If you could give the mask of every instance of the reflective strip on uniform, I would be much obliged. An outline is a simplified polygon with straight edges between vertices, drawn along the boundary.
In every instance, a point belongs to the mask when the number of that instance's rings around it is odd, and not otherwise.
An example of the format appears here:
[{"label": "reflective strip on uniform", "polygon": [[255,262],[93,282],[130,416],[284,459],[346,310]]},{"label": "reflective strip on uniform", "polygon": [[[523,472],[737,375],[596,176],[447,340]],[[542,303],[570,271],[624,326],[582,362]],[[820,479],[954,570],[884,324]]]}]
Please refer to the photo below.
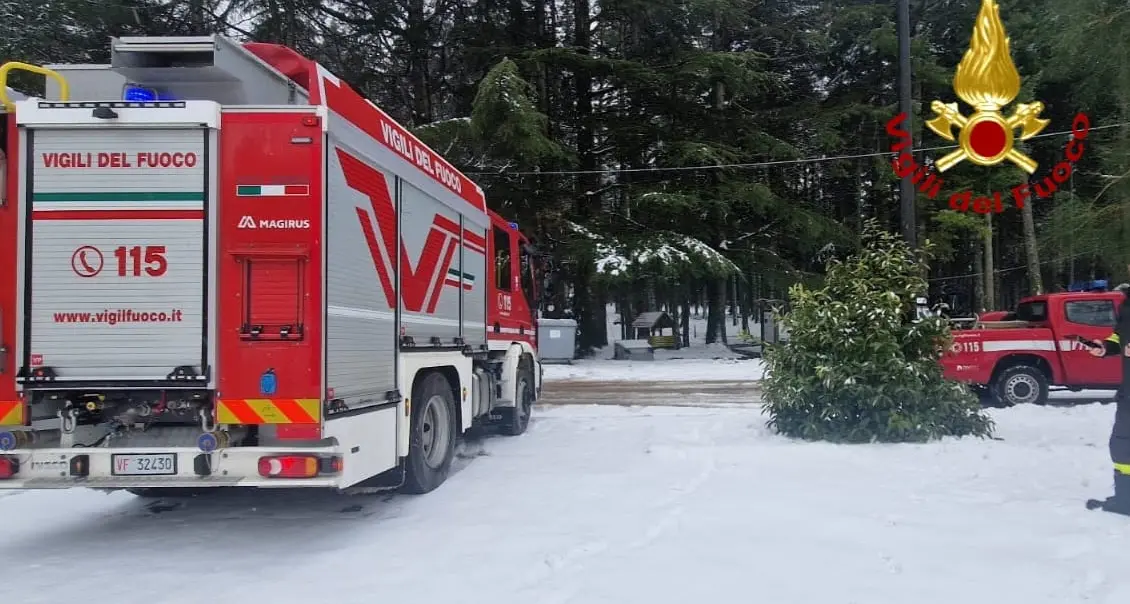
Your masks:
[{"label": "reflective strip on uniform", "polygon": [[1130,476],[1130,464],[1126,463],[1115,463],[1114,465],[1115,471],[1121,474]]},{"label": "reflective strip on uniform", "polygon": [[218,402],[216,412],[217,422],[221,424],[240,424],[247,425],[270,424],[320,424],[321,404],[320,399],[223,399]]}]

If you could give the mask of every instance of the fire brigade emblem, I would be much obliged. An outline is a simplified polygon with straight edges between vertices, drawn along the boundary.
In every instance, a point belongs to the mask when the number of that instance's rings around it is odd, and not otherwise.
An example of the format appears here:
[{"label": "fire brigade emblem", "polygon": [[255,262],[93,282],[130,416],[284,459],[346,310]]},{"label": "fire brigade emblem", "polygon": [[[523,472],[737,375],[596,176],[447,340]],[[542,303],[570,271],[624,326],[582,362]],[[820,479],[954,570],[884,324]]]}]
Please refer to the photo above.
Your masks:
[{"label": "fire brigade emblem", "polygon": [[[1014,148],[1015,140],[1025,140],[1037,135],[1050,121],[1039,117],[1045,106],[1039,101],[1017,104],[1011,116],[1005,116],[1000,110],[1014,100],[1020,91],[1020,75],[1010,56],[1009,40],[1000,17],[1000,6],[993,0],[982,0],[969,47],[956,70],[953,85],[955,94],[975,111],[969,116],[964,115],[956,102],[947,104],[935,99],[930,105],[936,116],[925,124],[943,139],[957,142],[960,148],[937,160],[935,166],[939,172],[944,172],[965,160],[984,166],[993,166],[1008,160],[1030,174],[1036,170],[1037,162]],[[956,126],[958,131],[955,139],[953,130]]]}]

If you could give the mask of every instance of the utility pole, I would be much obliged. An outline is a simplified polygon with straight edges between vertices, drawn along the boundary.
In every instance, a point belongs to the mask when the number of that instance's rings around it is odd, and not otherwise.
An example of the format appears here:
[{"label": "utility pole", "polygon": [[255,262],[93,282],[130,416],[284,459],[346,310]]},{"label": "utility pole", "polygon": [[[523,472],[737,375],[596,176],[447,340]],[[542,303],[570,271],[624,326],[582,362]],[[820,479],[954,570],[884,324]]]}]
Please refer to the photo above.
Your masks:
[{"label": "utility pole", "polygon": [[[909,134],[907,153],[913,152],[911,64],[910,38],[909,0],[896,0],[898,17],[899,65],[899,111],[907,116],[904,126]],[[913,175],[908,173],[901,181],[900,186],[901,230],[905,239],[911,247],[917,248],[916,216],[914,184],[911,179]]]}]

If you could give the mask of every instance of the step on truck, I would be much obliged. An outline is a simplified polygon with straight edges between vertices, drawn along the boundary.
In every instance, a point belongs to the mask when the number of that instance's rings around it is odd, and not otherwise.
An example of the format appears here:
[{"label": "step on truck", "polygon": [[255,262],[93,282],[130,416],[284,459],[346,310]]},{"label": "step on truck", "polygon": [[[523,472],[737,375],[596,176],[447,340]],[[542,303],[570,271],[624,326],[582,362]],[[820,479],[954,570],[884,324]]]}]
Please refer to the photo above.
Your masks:
[{"label": "step on truck", "polygon": [[7,186],[0,210],[0,260],[11,269],[0,274],[0,489],[91,487],[153,495],[204,487],[317,487],[428,492],[445,481],[459,436],[475,426],[492,426],[514,436],[525,431],[542,382],[536,346],[537,253],[515,226],[487,209],[482,189],[337,76],[287,47],[210,37],[126,37],[112,39],[109,65],[4,66],[0,76],[22,68],[48,76],[47,98],[16,100],[5,92],[2,136]]},{"label": "step on truck", "polygon": [[1117,291],[1102,292],[1067,292],[1038,295],[1022,299],[1014,311],[985,313],[969,329],[954,329],[951,349],[943,354],[941,361],[945,377],[969,384],[981,396],[982,401],[993,406],[1046,403],[1051,387],[1060,387],[1072,391],[1087,389],[1118,389],[1122,379],[1121,358],[1113,356],[1097,358],[1089,354],[1087,342],[1101,341],[1113,331],[1123,294]]}]

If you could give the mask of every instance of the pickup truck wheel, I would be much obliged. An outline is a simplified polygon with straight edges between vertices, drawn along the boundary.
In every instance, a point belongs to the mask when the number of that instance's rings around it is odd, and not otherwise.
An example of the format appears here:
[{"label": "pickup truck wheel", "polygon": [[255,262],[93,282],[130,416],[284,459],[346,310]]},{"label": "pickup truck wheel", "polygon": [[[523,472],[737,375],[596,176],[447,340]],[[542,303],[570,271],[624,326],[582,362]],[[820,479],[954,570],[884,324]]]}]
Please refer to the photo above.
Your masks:
[{"label": "pickup truck wheel", "polygon": [[1027,365],[1018,365],[1006,369],[1000,373],[995,382],[995,389],[998,398],[1008,406],[1024,404],[1044,404],[1048,398],[1048,382],[1046,376],[1038,368]]},{"label": "pickup truck wheel", "polygon": [[409,453],[405,461],[405,478],[402,491],[412,494],[423,494],[434,490],[446,480],[455,451],[456,437],[456,413],[454,400],[448,380],[440,373],[432,373],[419,383],[414,390],[412,399]]},{"label": "pickup truck wheel", "polygon": [[982,407],[991,408],[1008,406],[1004,404],[998,399],[995,389],[984,386],[973,386],[973,391],[977,396]]}]

